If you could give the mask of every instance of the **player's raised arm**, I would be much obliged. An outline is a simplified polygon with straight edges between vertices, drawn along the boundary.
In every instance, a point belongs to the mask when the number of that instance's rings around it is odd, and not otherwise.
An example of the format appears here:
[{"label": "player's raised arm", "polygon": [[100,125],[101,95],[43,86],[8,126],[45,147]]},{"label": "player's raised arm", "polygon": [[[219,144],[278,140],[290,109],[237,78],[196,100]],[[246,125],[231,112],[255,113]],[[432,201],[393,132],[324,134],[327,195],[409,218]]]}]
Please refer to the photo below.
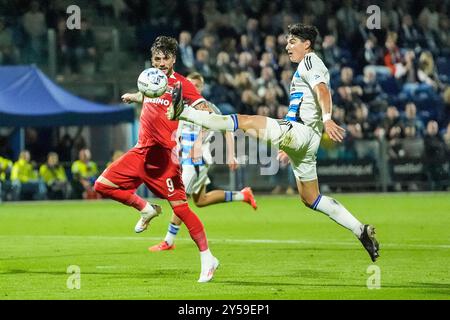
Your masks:
[{"label": "player's raised arm", "polygon": [[322,110],[322,119],[325,127],[325,131],[332,140],[336,142],[342,142],[345,133],[345,129],[337,125],[331,118],[332,114],[332,100],[330,91],[325,83],[321,82],[314,87],[314,91],[317,95],[318,101]]}]

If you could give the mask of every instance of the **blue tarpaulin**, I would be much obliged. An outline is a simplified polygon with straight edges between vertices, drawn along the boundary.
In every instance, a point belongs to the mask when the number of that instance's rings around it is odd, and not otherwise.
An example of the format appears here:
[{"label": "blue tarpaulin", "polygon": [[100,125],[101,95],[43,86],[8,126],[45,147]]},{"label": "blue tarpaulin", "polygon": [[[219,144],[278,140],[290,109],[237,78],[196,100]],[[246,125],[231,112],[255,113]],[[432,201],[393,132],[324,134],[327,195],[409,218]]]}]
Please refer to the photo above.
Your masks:
[{"label": "blue tarpaulin", "polygon": [[39,127],[83,125],[109,125],[127,122],[133,122],[135,118],[133,108],[125,105],[107,105],[96,103],[77,97],[63,89],[53,82],[35,66],[2,66],[0,70],[0,126],[23,127]]}]

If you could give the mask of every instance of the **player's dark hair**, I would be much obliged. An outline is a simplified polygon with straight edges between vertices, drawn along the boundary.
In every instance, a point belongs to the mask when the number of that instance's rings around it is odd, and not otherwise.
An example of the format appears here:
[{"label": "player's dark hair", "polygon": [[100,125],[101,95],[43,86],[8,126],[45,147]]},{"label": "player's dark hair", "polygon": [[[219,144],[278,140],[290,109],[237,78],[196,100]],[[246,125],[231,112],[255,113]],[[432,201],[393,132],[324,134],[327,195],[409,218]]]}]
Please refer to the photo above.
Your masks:
[{"label": "player's dark hair", "polygon": [[296,23],[298,24],[289,25],[288,28],[288,35],[291,35],[300,39],[303,41],[309,40],[311,43],[311,49],[314,49],[315,42],[317,37],[318,37],[319,33],[318,29],[315,26],[311,25],[307,25],[300,23]]},{"label": "player's dark hair", "polygon": [[152,45],[151,50],[152,55],[159,51],[160,52],[167,56],[171,55],[175,57],[176,57],[178,48],[178,43],[176,39],[171,37],[165,36],[158,36]]}]

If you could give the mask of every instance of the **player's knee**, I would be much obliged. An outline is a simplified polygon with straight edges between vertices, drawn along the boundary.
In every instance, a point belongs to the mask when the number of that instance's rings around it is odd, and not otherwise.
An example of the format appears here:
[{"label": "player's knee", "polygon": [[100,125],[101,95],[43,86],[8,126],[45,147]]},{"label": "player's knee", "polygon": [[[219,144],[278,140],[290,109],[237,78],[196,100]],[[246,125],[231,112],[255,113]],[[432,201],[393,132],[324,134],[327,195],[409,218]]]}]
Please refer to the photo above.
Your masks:
[{"label": "player's knee", "polygon": [[203,207],[205,207],[207,204],[205,200],[201,198],[196,201],[195,202],[196,206],[200,208]]},{"label": "player's knee", "polygon": [[200,208],[203,207],[207,206],[207,197],[204,195],[200,195],[202,196],[193,197],[194,202],[196,206]]}]

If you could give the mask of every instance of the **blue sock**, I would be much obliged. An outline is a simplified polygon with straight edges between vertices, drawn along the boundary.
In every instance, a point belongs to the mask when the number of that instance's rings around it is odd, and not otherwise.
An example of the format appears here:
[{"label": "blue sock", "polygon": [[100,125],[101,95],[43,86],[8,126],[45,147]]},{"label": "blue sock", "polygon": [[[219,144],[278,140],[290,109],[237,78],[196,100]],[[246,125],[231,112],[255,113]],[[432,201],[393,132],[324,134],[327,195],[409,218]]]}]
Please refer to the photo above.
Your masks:
[{"label": "blue sock", "polygon": [[233,201],[233,192],[231,191],[225,191],[225,202],[229,202]]},{"label": "blue sock", "polygon": [[169,245],[173,245],[175,238],[178,232],[179,232],[180,226],[170,223],[168,229],[165,239],[165,240]]}]

